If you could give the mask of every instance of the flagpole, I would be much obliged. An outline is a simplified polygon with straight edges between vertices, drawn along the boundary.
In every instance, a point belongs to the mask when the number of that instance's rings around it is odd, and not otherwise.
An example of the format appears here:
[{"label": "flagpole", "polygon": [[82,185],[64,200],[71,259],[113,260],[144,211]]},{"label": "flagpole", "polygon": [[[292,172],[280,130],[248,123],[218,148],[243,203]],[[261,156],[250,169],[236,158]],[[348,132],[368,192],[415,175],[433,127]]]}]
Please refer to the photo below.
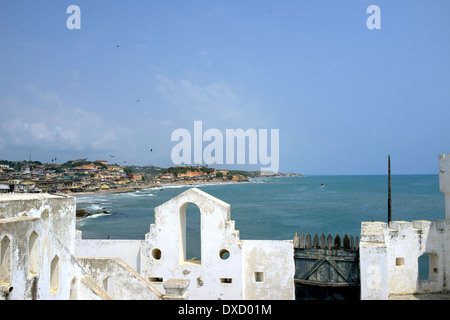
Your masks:
[{"label": "flagpole", "polygon": [[391,176],[390,159],[390,155],[388,155],[388,224],[391,220]]}]

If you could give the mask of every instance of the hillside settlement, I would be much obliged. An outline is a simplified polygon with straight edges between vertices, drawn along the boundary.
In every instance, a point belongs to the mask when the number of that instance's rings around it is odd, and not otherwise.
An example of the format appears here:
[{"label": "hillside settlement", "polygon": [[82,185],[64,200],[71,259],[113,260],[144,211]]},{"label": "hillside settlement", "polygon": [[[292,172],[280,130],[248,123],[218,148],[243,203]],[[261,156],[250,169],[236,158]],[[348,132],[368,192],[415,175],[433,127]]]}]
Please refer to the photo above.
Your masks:
[{"label": "hillside settlement", "polygon": [[[43,192],[56,193],[92,193],[109,192],[114,193],[135,191],[140,189],[156,187],[169,184],[186,184],[232,182],[242,182],[260,175],[258,171],[241,171],[219,170],[202,166],[189,166],[183,165],[167,168],[162,168],[151,166],[123,166],[116,164],[108,164],[107,160],[88,161],[84,158],[59,164],[55,163],[42,163],[38,161],[16,161],[0,160],[0,193],[39,193]],[[295,174],[277,174],[277,176],[302,176]]]}]

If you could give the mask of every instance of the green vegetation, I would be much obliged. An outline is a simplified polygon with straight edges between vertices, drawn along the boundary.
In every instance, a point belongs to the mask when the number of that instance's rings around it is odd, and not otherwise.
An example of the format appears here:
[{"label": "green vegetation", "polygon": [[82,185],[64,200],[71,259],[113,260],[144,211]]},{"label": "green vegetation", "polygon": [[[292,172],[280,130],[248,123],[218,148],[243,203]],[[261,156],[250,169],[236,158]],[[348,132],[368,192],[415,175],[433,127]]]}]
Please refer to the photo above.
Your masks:
[{"label": "green vegetation", "polygon": [[260,172],[258,171],[250,171],[234,170],[230,170],[229,169],[228,174],[233,175],[238,175],[238,174],[248,178],[258,177],[260,176]]},{"label": "green vegetation", "polygon": [[189,171],[194,171],[192,172],[199,171],[200,171],[206,174],[209,174],[214,172],[216,170],[212,168],[203,167],[183,166],[177,166],[175,167],[170,167],[166,170],[162,170],[166,172],[162,172],[164,173],[171,173],[177,176],[180,174],[184,174],[188,172]]},{"label": "green vegetation", "polygon": [[133,172],[133,170],[129,168],[125,168],[123,169],[126,174],[129,175],[127,174],[132,174]]},{"label": "green vegetation", "polygon": [[4,165],[8,165],[9,167],[14,169],[16,171],[21,171],[22,169],[22,167],[29,166],[31,170],[32,169],[36,166],[39,166],[43,164],[39,161],[25,161],[27,160],[20,161],[16,161],[0,160],[0,164]]},{"label": "green vegetation", "polygon": [[71,160],[66,162],[61,165],[62,168],[72,168],[79,167],[85,165],[94,164],[98,167],[102,169],[107,169],[107,166],[104,164],[98,161],[93,161],[95,162],[85,160],[73,161]]}]

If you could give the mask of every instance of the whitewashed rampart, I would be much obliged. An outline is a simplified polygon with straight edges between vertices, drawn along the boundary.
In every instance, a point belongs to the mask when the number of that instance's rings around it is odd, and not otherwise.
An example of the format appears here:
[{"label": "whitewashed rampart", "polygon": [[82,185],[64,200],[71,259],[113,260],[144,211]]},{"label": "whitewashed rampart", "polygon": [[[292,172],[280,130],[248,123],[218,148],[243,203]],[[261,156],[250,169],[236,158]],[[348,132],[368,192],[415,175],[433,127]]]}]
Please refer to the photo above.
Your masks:
[{"label": "whitewashed rampart", "polygon": [[[103,300],[118,299],[294,299],[293,241],[241,241],[230,217],[230,205],[195,188],[186,191],[155,209],[155,220],[144,240],[83,240],[81,232],[75,230],[75,198],[66,196],[43,194],[0,195],[0,240],[1,244],[0,299],[99,299]],[[201,214],[201,260],[192,261],[185,258],[186,241],[186,218],[185,208],[189,202],[197,205]]]},{"label": "whitewashed rampart", "polygon": [[[75,198],[56,195],[43,194],[35,195],[23,194],[19,195],[0,195],[0,299],[11,300],[78,300],[82,299],[97,300],[106,300],[113,299],[111,292],[116,299],[159,299],[163,298],[162,294],[153,288],[119,258],[107,259],[102,259],[102,268],[112,271],[104,276],[103,280],[99,278],[98,268],[91,268],[86,259],[77,258],[74,254],[75,239],[80,237],[80,233],[75,231]],[[111,285],[116,280],[118,284],[116,292],[111,291]],[[128,286],[122,285],[126,281]],[[148,294],[142,295],[145,290]],[[127,256],[124,250],[123,255]]]},{"label": "whitewashed rampart", "polygon": [[[445,219],[433,221],[424,220],[408,222],[403,221],[379,222],[362,222],[361,231],[360,251],[361,299],[368,300],[388,299],[392,296],[448,292],[450,275],[450,215],[449,209],[450,193],[450,154],[439,155],[440,175],[440,189],[445,195],[446,206]],[[419,259],[425,259],[428,263],[428,278],[419,281]]]},{"label": "whitewashed rampart", "polygon": [[[241,240],[230,215],[230,205],[196,188],[192,188],[155,208],[155,223],[150,226],[144,240],[82,240],[82,232],[75,230],[75,198],[67,196],[40,194],[0,195],[0,300],[44,299],[48,300],[87,299],[91,300],[132,299],[172,300],[177,299],[295,299],[293,241],[257,240]],[[361,300],[387,299],[402,295],[449,292],[450,260],[450,154],[439,155],[439,186],[445,197],[445,219],[433,221],[419,220],[415,221],[361,222],[360,267]],[[191,218],[186,213],[187,204],[194,204],[200,211],[201,258],[197,260],[186,259],[186,221]],[[419,259],[428,259],[428,276],[419,280],[420,264]]]},{"label": "whitewashed rampart", "polygon": [[69,251],[73,252],[75,245],[75,216],[76,204],[74,198],[62,195],[38,194],[9,194],[0,196],[0,219],[4,218],[29,217],[34,217],[42,219],[53,232],[62,244],[67,247]]},{"label": "whitewashed rampart", "polygon": [[141,248],[143,245],[144,240],[135,240],[91,239],[81,239],[81,237],[76,239],[75,256],[92,257],[92,258],[96,257],[100,258],[105,257],[112,257],[119,258],[125,262],[129,266],[137,272],[140,273],[140,268]]},{"label": "whitewashed rampart", "polygon": [[120,259],[118,258],[85,258],[79,257],[77,258],[83,267],[88,270],[90,275],[96,283],[100,284],[111,297],[116,300],[128,300],[132,299],[137,300],[161,300],[163,295],[144,279],[133,269]]},{"label": "whitewashed rampart", "polygon": [[[189,280],[189,294],[191,299],[295,299],[294,284],[293,241],[263,241],[239,240],[239,233],[234,227],[234,221],[230,220],[230,205],[198,189],[193,188],[168,201],[155,209],[155,223],[151,225],[141,252],[141,271],[143,276],[153,282],[155,286],[160,285],[165,281],[172,278]],[[201,260],[186,260],[186,218],[186,206],[190,203],[194,204],[200,209],[201,223]]]},{"label": "whitewashed rampart", "polygon": [[0,235],[2,256],[0,284],[3,290],[10,288],[8,295],[4,290],[0,295],[5,299],[34,299],[57,300],[75,298],[77,294],[80,279],[85,273],[77,261],[42,220],[34,217],[21,216],[17,218],[0,219]]}]

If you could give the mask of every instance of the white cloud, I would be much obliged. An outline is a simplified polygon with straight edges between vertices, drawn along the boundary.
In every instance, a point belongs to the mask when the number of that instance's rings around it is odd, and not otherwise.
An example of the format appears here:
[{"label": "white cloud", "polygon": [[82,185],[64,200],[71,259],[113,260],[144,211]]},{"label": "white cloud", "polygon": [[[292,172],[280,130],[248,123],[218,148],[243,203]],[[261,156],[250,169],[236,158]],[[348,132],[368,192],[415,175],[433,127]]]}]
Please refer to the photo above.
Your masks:
[{"label": "white cloud", "polygon": [[67,145],[76,150],[82,150],[83,148],[82,144],[81,144],[79,135],[74,131],[72,130],[65,130],[58,126],[56,128],[55,126],[56,134],[56,139],[59,143],[63,145]]},{"label": "white cloud", "polygon": [[31,146],[36,149],[53,150],[98,151],[118,150],[119,146],[127,143],[132,131],[115,123],[104,119],[96,112],[78,107],[73,107],[64,101],[57,92],[50,90],[42,90],[31,84],[25,87],[25,94],[19,97],[9,98],[3,98],[0,102],[3,108],[0,124],[0,134],[2,141],[0,148],[27,148]]},{"label": "white cloud", "polygon": [[47,127],[44,123],[40,122],[39,123],[25,124],[25,125],[29,131],[37,140],[41,140],[52,141],[52,135],[47,128]]},{"label": "white cloud", "polygon": [[24,86],[24,87],[28,93],[29,93],[36,99],[40,100],[41,104],[43,102],[47,104],[49,106],[56,107],[60,108],[64,106],[62,101],[58,94],[58,93],[55,92],[50,90],[44,91],[37,88],[32,84],[28,84]]},{"label": "white cloud", "polygon": [[158,81],[157,89],[169,103],[185,116],[188,115],[205,118],[205,120],[219,119],[228,120],[241,117],[243,109],[240,105],[239,99],[237,95],[232,89],[225,85],[217,83],[212,83],[202,86],[185,79],[175,80],[160,75],[156,77]]},{"label": "white cloud", "polygon": [[187,121],[202,120],[208,127],[223,128],[264,128],[263,125],[267,124],[266,117],[257,107],[258,103],[254,101],[250,102],[244,100],[232,86],[223,83],[213,82],[201,85],[189,79],[175,79],[165,76],[157,75],[157,91],[166,99],[168,106],[175,112],[171,112],[172,118],[175,124],[179,127],[181,122],[184,126]]}]

